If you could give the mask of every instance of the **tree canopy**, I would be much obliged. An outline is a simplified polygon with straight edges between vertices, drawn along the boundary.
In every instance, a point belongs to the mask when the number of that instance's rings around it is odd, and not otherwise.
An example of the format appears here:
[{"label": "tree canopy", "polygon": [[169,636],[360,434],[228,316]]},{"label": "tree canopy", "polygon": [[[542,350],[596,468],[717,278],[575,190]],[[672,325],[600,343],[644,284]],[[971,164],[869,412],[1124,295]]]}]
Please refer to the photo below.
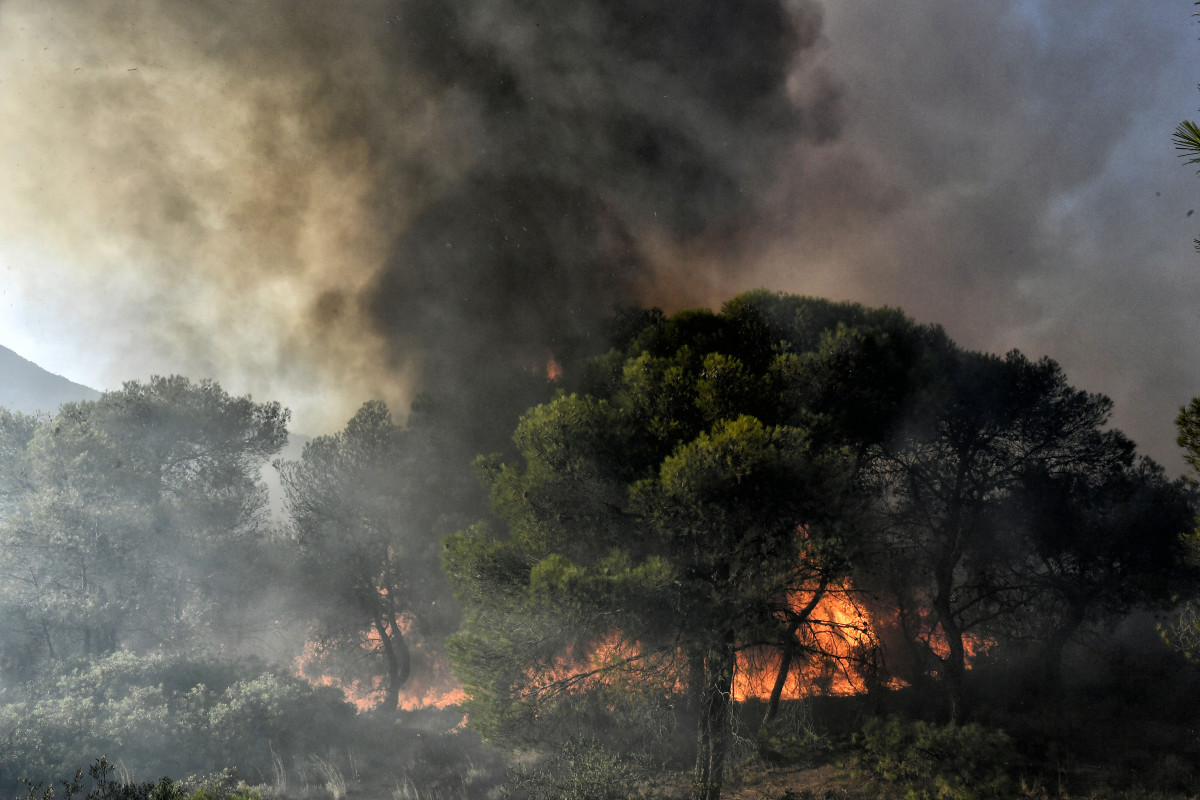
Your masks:
[{"label": "tree canopy", "polygon": [[[766,646],[798,655],[802,630],[817,623],[810,597],[838,590],[853,544],[848,536],[857,454],[886,428],[894,390],[908,379],[917,340],[942,336],[936,329],[921,328],[897,312],[757,292],[733,300],[719,313],[689,310],[668,318],[654,312],[628,318],[610,354],[592,363],[581,392],[560,395],[525,414],[514,435],[520,461],[481,460],[497,521],[479,525],[450,539],[446,563],[466,608],[466,624],[449,646],[470,695],[471,723],[496,738],[515,740],[530,734],[529,720],[552,723],[557,713],[616,686],[642,693],[636,706],[679,702],[694,725],[698,797],[718,798],[729,744],[732,691],[739,651]],[[851,370],[858,370],[863,381],[844,387]]]},{"label": "tree canopy", "polygon": [[[1056,664],[1066,640],[1097,607],[1128,608],[1134,601],[1135,576],[1168,568],[1189,499],[1179,486],[1170,486],[1151,462],[1135,468],[1133,444],[1117,431],[1105,429],[1112,405],[1108,398],[1071,388],[1058,364],[1047,358],[1034,362],[1014,350],[1002,358],[949,348],[936,351],[935,379],[919,390],[895,435],[874,447],[867,470],[877,515],[874,561],[899,609],[902,625],[942,675],[954,721],[964,718],[963,682],[969,633],[991,637],[1027,624],[1040,608],[1059,607],[1051,662]],[[1154,497],[1160,516],[1126,516],[1151,510],[1143,500]]]},{"label": "tree canopy", "polygon": [[1191,511],[1191,497],[1108,425],[1110,400],[1071,387],[1057,363],[1012,352],[1003,357],[964,351],[935,326],[920,326],[896,311],[756,291],[733,299],[719,311],[626,311],[613,324],[613,350],[588,364],[573,389],[525,413],[513,436],[518,458],[484,457],[477,464],[489,490],[494,517],[450,538],[444,562],[465,609],[464,625],[448,646],[468,693],[471,724],[495,740],[529,743],[566,736],[583,718],[594,732],[612,724],[627,743],[647,716],[693,732],[697,797],[719,797],[738,671],[751,653],[769,652],[778,672],[772,702],[789,670],[829,656],[814,631],[831,624],[823,598],[872,596],[874,609],[892,605],[911,648],[924,653],[915,671],[937,668],[954,720],[964,717],[963,679],[971,636],[1038,637],[1054,664],[1080,626],[1162,593],[1181,523]]},{"label": "tree canopy", "polygon": [[12,414],[0,418],[8,479],[0,536],[0,601],[5,605],[2,666],[19,674],[41,660],[105,654],[121,647],[137,650],[164,646],[181,652],[204,647],[206,632],[243,625],[250,596],[246,570],[265,524],[266,490],[259,477],[262,466],[285,443],[288,412],[275,403],[256,404],[248,397],[232,397],[211,381],[196,383],[176,375],[129,383],[97,400],[64,405],[56,416],[40,423]]}]

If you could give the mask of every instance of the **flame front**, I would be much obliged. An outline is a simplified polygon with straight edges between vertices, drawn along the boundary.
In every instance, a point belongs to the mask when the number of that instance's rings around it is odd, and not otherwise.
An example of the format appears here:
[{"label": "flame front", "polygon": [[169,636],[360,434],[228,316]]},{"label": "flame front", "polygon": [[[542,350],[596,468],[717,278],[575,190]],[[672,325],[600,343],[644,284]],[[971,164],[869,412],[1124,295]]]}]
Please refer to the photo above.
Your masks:
[{"label": "flame front", "polygon": [[[399,692],[398,707],[406,712],[426,708],[444,708],[460,704],[468,697],[454,677],[443,653],[414,632],[412,618],[401,618],[399,626],[408,646],[412,664],[412,675]],[[321,671],[320,666],[327,654],[325,649],[318,641],[308,640],[295,662],[296,674],[314,685],[336,687],[360,713],[378,708],[386,696],[385,678],[380,674],[368,678],[343,678]],[[376,630],[364,630],[359,647],[366,653],[377,653],[381,645],[381,638]]]}]

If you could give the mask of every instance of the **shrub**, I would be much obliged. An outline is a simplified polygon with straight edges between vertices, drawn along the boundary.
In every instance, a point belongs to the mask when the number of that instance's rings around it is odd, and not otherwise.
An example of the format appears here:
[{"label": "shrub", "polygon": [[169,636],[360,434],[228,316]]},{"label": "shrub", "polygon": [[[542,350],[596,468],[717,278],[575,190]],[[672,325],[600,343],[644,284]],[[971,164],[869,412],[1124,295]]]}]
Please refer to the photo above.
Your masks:
[{"label": "shrub", "polygon": [[524,767],[514,770],[501,790],[502,796],[516,800],[624,800],[644,796],[637,788],[644,775],[634,760],[614,753],[604,748],[594,739],[572,739],[533,767]]},{"label": "shrub", "polygon": [[[205,779],[197,783],[193,780],[177,783],[165,776],[156,782],[141,783],[113,780],[115,769],[107,758],[100,757],[87,770],[93,784],[84,796],[83,768],[77,769],[73,779],[59,781],[65,800],[71,800],[77,796],[82,800],[267,800],[258,790],[252,789],[239,782],[235,784],[224,774],[216,782]],[[54,785],[37,784],[25,779],[28,800],[53,800],[56,796]]]},{"label": "shrub", "polygon": [[124,774],[147,775],[204,773],[227,766],[270,773],[271,747],[300,754],[320,749],[349,725],[355,712],[336,689],[312,686],[296,677],[271,669],[260,662],[188,661],[176,658],[118,653],[91,663],[70,664],[6,693],[0,708],[0,797],[10,791],[21,777],[45,782],[72,772],[77,765],[88,763],[99,753],[122,765]]},{"label": "shrub", "polygon": [[1011,740],[1003,731],[989,730],[975,724],[960,726],[937,726],[919,721],[906,721],[893,717],[887,720],[871,719],[855,737],[860,765],[875,777],[903,788],[906,800],[986,800],[1018,796],[1018,784],[1012,776],[1018,759]]}]

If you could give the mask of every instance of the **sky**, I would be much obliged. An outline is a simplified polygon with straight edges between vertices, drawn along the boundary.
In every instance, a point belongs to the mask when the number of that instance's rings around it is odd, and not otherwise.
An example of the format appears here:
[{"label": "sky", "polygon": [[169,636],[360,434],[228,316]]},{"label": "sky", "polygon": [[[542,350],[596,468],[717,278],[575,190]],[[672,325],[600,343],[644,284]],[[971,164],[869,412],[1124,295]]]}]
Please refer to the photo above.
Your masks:
[{"label": "sky", "polygon": [[993,2],[845,0],[695,0],[357,0],[341,3],[295,0],[0,0],[0,343],[56,373],[102,390],[159,373],[215,378],[229,391],[291,406],[295,429],[312,435],[339,429],[365,399],[382,398],[401,409],[426,386],[486,387],[493,365],[517,363],[536,371],[620,303],[711,307],[754,287],[902,308],[920,322],[940,323],[964,347],[1057,359],[1074,385],[1114,398],[1114,423],[1175,473],[1183,466],[1173,442],[1174,414],[1200,387],[1200,258],[1191,241],[1200,234],[1200,179],[1172,149],[1170,134],[1181,119],[1200,116],[1200,29],[1190,0],[997,0]]}]

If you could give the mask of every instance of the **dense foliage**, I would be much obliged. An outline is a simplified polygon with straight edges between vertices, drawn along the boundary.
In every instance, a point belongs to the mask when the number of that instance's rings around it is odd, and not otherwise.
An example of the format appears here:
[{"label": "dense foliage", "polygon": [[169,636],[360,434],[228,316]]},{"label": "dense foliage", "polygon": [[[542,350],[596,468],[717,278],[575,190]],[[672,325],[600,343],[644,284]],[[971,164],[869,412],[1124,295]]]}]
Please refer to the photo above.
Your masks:
[{"label": "dense foliage", "polygon": [[1019,759],[1011,739],[1001,731],[988,730],[977,724],[939,726],[920,721],[906,721],[896,717],[869,720],[855,739],[860,766],[883,782],[900,786],[906,800],[978,800],[1012,798],[1020,795],[1017,778]]},{"label": "dense foliage", "polygon": [[[780,669],[772,704],[789,669],[832,655],[814,644],[825,597],[857,585],[894,612],[906,652],[918,654],[911,681],[935,665],[956,722],[968,714],[963,686],[968,635],[1039,642],[1056,666],[1065,642],[1087,621],[1116,614],[1165,592],[1168,576],[1191,512],[1190,497],[1106,424],[1111,401],[1070,387],[1059,366],[1047,358],[1034,363],[1015,351],[1003,358],[962,351],[937,328],[917,325],[897,312],[759,292],[736,298],[719,312],[627,315],[609,354],[592,362],[579,389],[529,410],[513,434],[519,458],[480,461],[495,517],[450,539],[446,563],[466,610],[465,625],[449,646],[468,691],[472,725],[500,742],[550,742],[571,732],[569,721],[610,719],[630,742],[640,722],[654,730],[693,730],[697,798],[719,798],[730,745],[731,712],[740,653],[776,652]],[[874,653],[864,670],[887,670]],[[627,713],[622,701],[633,697],[641,715]]]},{"label": "dense foliage", "polygon": [[286,442],[288,413],[276,403],[261,404],[228,395],[215,384],[173,377],[127,383],[121,391],[105,393],[98,401],[65,405],[53,419],[36,421],[12,415],[2,416],[3,516],[0,520],[0,674],[22,678],[75,657],[98,657],[123,649],[144,653],[158,648],[185,654],[202,650],[215,638],[233,639],[246,632],[256,601],[253,567],[264,563],[266,491],[259,476],[262,466]]},{"label": "dense foliage", "polygon": [[247,774],[271,774],[273,754],[304,754],[324,751],[326,742],[349,726],[355,713],[337,690],[319,687],[257,661],[236,662],[116,653],[99,659],[61,664],[3,695],[0,705],[0,785],[10,789],[21,778],[47,781],[66,775],[100,755],[109,755],[133,776],[186,775],[235,767]]},{"label": "dense foliage", "polygon": [[[1191,585],[1187,553],[1195,510],[1192,487],[1167,475],[1108,424],[1109,400],[1071,387],[1053,360],[965,352],[938,327],[918,324],[897,311],[754,291],[714,311],[623,310],[610,323],[607,354],[569,361],[517,423],[508,452],[478,459],[472,476],[454,405],[421,399],[403,424],[380,402],[367,402],[340,432],[311,440],[297,461],[275,461],[286,495],[287,520],[269,520],[263,470],[286,440],[287,411],[179,377],[151,379],[41,418],[0,411],[0,786],[62,779],[102,754],[125,772],[103,791],[200,799],[203,786],[144,779],[238,767],[285,784],[288,767],[342,793],[345,781],[326,759],[330,742],[358,742],[402,794],[481,794],[500,771],[468,766],[448,778],[433,773],[488,760],[459,726],[463,719],[497,746],[527,750],[506,786],[512,797],[599,796],[645,791],[656,767],[690,770],[692,797],[718,800],[732,765],[750,750],[775,761],[799,758],[827,736],[788,727],[796,693],[866,690],[873,709],[905,704],[919,716],[960,721],[995,709],[970,688],[972,657],[1007,681],[1031,665],[1037,693],[1065,715],[1069,700],[1063,666],[1080,644],[1109,636],[1138,609],[1160,609]],[[1004,738],[969,725],[946,727],[871,722],[860,739],[869,771],[914,796],[993,797],[1011,789]],[[459,696],[440,659],[444,646],[468,695],[461,711],[432,712],[433,737],[408,729],[398,707]],[[1187,653],[1195,653],[1194,607],[1168,633]],[[1197,406],[1180,415],[1181,444],[1195,457]],[[1150,670],[1150,660],[1121,656],[1120,675]],[[1181,674],[1163,661],[1155,676]]]}]

